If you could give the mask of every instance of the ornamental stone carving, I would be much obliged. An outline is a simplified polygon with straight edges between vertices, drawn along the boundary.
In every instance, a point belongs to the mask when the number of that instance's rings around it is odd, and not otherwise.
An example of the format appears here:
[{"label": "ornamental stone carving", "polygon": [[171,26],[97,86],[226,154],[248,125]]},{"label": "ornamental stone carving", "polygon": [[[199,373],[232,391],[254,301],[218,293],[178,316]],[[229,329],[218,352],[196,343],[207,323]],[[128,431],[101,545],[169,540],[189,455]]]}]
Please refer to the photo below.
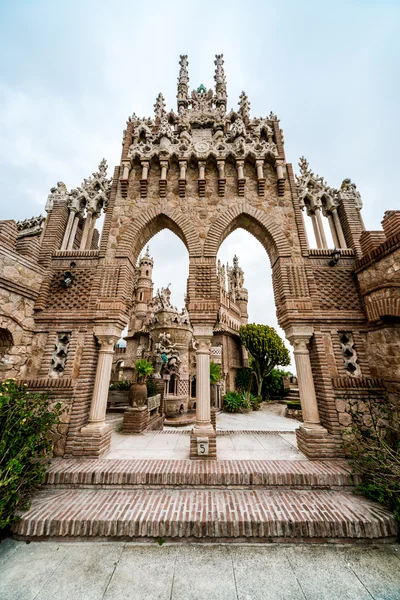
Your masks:
[{"label": "ornamental stone carving", "polygon": [[50,373],[49,372],[50,377],[60,377],[64,372],[66,363],[71,336],[70,332],[65,333],[58,333],[54,352],[52,357]]}]

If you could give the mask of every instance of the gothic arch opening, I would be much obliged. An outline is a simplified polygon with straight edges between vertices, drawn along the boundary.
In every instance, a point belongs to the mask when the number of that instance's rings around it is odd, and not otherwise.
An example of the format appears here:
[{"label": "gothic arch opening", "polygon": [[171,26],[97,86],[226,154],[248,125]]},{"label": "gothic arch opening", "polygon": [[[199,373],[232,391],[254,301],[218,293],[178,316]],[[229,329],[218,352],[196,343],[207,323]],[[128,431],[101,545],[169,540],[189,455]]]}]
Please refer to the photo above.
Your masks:
[{"label": "gothic arch opening", "polygon": [[[221,304],[220,315],[221,329],[232,331],[231,337],[224,340],[224,344],[230,344],[229,348],[223,348],[222,356],[229,354],[233,365],[242,361],[247,365],[247,354],[243,357],[239,354],[244,351],[234,338],[240,326],[246,322],[273,326],[284,341],[290,352],[291,347],[277,321],[274,293],[272,282],[272,269],[266,257],[265,246],[253,235],[241,227],[236,227],[234,231],[225,236],[217,255],[217,269],[219,277]],[[235,389],[235,371],[231,369],[227,370],[223,364],[226,390]],[[292,364],[284,369],[294,373],[295,369],[293,358]],[[236,314],[238,308],[241,314]],[[239,269],[239,276],[235,273]]]}]

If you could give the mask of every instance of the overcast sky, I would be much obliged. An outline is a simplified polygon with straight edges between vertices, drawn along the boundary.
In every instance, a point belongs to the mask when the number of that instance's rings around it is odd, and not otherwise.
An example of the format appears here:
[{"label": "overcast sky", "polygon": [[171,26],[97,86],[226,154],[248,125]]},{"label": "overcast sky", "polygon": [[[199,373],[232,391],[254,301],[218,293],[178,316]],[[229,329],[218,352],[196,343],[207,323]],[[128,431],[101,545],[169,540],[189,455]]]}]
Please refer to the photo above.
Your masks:
[{"label": "overcast sky", "polygon": [[[179,54],[189,54],[190,87],[213,86],[214,54],[224,53],[229,107],[236,107],[241,90],[247,91],[253,116],[268,115],[271,109],[279,116],[284,133],[286,157],[296,168],[299,157],[305,154],[312,168],[336,188],[346,176],[357,184],[364,202],[363,216],[367,229],[379,229],[384,210],[400,208],[397,180],[399,153],[400,0],[348,0],[224,1],[154,2],[83,0],[0,0],[0,218],[21,219],[42,213],[49,189],[62,179],[70,190],[94,171],[103,156],[108,160],[110,174],[120,158],[122,132],[129,114],[151,116],[157,92],[163,92],[168,108],[175,108]],[[250,321],[274,324],[275,316],[270,271],[264,250],[253,237],[239,229],[224,242],[220,254],[225,263],[236,252],[245,271],[245,279],[250,295]],[[187,256],[183,244],[170,232],[159,233],[150,244],[155,261],[155,286],[172,282],[173,302],[182,306],[187,274]]]}]

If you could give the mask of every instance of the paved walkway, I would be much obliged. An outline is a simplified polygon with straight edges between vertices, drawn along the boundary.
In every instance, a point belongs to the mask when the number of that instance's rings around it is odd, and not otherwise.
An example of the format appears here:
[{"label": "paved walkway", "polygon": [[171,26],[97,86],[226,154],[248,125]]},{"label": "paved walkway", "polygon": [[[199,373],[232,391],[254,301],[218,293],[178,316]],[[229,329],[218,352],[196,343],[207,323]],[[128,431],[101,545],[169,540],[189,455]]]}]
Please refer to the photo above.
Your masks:
[{"label": "paved walkway", "polygon": [[122,543],[66,543],[44,542],[27,544],[6,539],[0,546],[0,600],[226,600],[400,600],[400,555],[399,546],[388,545],[374,546],[234,545],[149,545]]},{"label": "paved walkway", "polygon": [[[265,405],[262,410],[246,414],[234,414],[222,413],[217,416],[217,431],[221,434],[217,438],[217,454],[219,460],[308,460],[297,448],[295,430],[301,424],[297,421],[283,417],[285,406],[279,404]],[[189,434],[192,426],[181,428],[166,427],[164,432],[150,432],[137,435],[130,435],[122,434],[117,431],[113,433],[110,452],[103,458],[112,459],[169,459],[180,460],[189,458]],[[108,421],[116,423],[121,422],[121,417],[113,415]]]}]

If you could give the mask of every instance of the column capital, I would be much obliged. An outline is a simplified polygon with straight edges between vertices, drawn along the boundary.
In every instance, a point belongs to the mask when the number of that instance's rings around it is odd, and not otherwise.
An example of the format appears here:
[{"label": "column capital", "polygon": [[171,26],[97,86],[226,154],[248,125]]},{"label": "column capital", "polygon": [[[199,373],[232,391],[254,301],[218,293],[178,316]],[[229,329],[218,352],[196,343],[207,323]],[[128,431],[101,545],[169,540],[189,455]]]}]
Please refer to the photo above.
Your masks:
[{"label": "column capital", "polygon": [[290,325],[285,331],[286,337],[293,346],[295,346],[295,343],[302,341],[307,344],[314,332],[313,326],[309,325]]},{"label": "column capital", "polygon": [[121,330],[114,325],[99,325],[95,326],[93,332],[98,341],[101,346],[101,352],[109,351],[113,351],[115,343],[117,342],[121,335]]},{"label": "column capital", "polygon": [[209,325],[193,325],[194,338],[198,341],[203,340],[211,340],[213,336],[213,326]]}]

